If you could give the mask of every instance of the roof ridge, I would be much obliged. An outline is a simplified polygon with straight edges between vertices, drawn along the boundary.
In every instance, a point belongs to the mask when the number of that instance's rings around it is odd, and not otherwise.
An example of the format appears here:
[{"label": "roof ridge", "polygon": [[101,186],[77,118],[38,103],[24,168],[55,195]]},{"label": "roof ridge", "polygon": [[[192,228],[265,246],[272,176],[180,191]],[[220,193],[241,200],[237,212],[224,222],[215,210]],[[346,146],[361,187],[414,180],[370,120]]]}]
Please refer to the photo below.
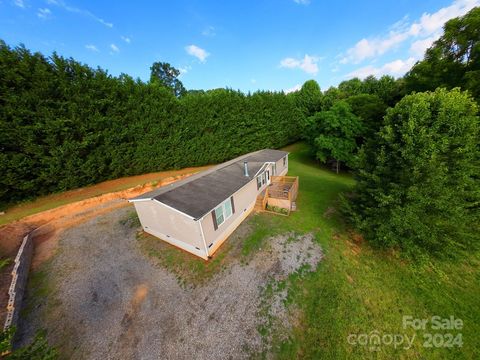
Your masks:
[{"label": "roof ridge", "polygon": [[[244,186],[244,183],[252,181],[255,177],[257,172],[264,164],[272,161],[276,161],[289,153],[281,150],[267,149],[263,149],[241,155],[225,162],[215,165],[208,169],[197,173],[168,185],[156,189],[138,196],[129,201],[149,200],[154,199],[160,202],[177,209],[190,216],[196,217],[202,211],[201,208],[209,204],[214,202],[224,195],[234,190],[239,186]],[[248,177],[244,177],[243,164],[244,159],[251,164],[251,172]],[[188,196],[195,204],[196,209],[187,210],[186,203]],[[180,192],[174,195],[174,191]],[[207,185],[211,182],[214,185]]]}]

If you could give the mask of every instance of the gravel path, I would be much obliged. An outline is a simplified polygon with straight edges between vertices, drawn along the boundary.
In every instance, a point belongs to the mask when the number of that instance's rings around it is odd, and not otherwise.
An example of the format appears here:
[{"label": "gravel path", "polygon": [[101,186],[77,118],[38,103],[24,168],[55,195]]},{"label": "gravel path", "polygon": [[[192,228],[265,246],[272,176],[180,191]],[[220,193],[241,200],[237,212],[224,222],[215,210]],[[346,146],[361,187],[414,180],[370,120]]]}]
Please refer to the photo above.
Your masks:
[{"label": "gravel path", "polygon": [[[39,327],[46,329],[49,341],[59,347],[62,354],[69,359],[235,359],[248,357],[249,352],[262,350],[262,338],[256,329],[263,322],[258,313],[261,302],[262,289],[270,280],[281,280],[307,263],[314,269],[322,256],[321,250],[309,234],[292,238],[291,233],[269,239],[266,248],[253,255],[247,266],[235,261],[203,285],[192,288],[181,287],[173,274],[147,260],[140,250],[135,235],[137,231],[121,223],[132,209],[128,208],[113,211],[63,233],[59,242],[58,252],[46,269],[50,291],[45,299],[35,299],[36,306],[26,317],[20,328],[21,341],[28,341]],[[272,314],[280,319],[287,319],[282,302],[272,298]]]}]

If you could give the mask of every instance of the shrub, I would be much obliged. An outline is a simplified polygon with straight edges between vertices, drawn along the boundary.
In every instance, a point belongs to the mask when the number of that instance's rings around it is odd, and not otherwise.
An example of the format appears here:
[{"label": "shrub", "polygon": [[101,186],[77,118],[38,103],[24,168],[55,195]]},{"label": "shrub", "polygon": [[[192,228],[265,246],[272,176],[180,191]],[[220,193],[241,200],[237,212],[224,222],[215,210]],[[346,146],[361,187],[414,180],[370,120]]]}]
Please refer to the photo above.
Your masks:
[{"label": "shrub", "polygon": [[434,92],[418,93],[404,97],[393,109],[389,109],[385,118],[385,125],[377,135],[377,140],[369,143],[361,152],[354,197],[346,202],[346,210],[355,224],[373,244],[384,247],[399,247],[413,253],[424,250],[434,253],[452,254],[456,250],[478,245],[480,192],[479,185],[479,161],[480,157],[478,145],[479,123],[476,104],[468,94],[456,89],[449,91],[438,89]]}]

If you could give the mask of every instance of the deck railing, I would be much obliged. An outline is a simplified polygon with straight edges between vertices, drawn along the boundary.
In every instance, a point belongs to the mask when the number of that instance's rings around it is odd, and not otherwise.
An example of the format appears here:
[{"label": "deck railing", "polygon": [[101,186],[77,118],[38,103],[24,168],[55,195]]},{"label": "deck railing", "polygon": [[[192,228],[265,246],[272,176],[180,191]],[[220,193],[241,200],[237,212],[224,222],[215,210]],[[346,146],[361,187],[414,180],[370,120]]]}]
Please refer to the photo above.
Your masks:
[{"label": "deck railing", "polygon": [[269,191],[268,186],[265,190],[265,195],[262,201],[262,209],[265,209],[267,204],[269,195]]},{"label": "deck railing", "polygon": [[271,186],[267,187],[268,193],[268,197],[272,198],[283,199],[287,199],[293,201],[296,199],[298,191],[298,177],[278,176],[272,176],[271,181]]}]

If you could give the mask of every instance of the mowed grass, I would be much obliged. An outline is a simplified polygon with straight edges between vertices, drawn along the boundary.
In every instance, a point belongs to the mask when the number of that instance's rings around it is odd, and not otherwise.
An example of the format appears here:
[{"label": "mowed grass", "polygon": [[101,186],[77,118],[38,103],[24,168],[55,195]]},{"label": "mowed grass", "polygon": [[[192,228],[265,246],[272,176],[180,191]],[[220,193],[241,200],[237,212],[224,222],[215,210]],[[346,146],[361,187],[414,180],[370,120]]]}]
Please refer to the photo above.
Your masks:
[{"label": "mowed grass", "polygon": [[[289,286],[288,303],[300,311],[300,318],[287,340],[275,342],[273,350],[278,358],[339,359],[353,358],[404,359],[480,359],[480,277],[479,273],[480,257],[478,253],[465,254],[463,258],[455,260],[442,260],[432,259],[419,264],[404,259],[399,254],[372,249],[361,237],[348,231],[336,210],[339,193],[349,190],[355,183],[350,176],[336,174],[320,167],[310,160],[305,145],[297,144],[287,148],[291,153],[289,159],[289,175],[300,176],[300,188],[297,203],[298,212],[292,212],[289,218],[269,216],[268,225],[274,232],[293,231],[299,233],[313,232],[326,253],[316,272],[301,276],[292,277]],[[430,320],[435,315],[444,318],[452,316],[463,320],[462,330],[433,330],[429,321],[425,330],[404,329],[402,321],[403,316]],[[436,344],[445,343],[445,334],[462,334],[463,345],[459,347],[424,347],[426,333],[438,334]],[[348,340],[349,334],[387,335],[378,347],[371,348],[371,345],[349,344]],[[265,226],[259,225],[246,241],[250,241],[249,248],[259,246],[271,232],[265,232]],[[408,349],[406,342],[395,346],[389,342],[389,335],[406,335],[411,339],[415,335],[412,347]]]},{"label": "mowed grass", "polygon": [[[362,359],[366,358],[387,359],[478,359],[480,354],[477,348],[480,343],[480,257],[478,253],[465,254],[463,258],[456,260],[431,259],[420,264],[405,259],[398,253],[373,249],[358,235],[349,231],[338,212],[338,195],[353,188],[354,182],[351,176],[344,174],[338,175],[312,161],[304,144],[296,144],[286,148],[289,153],[289,175],[300,176],[300,187],[296,210],[288,217],[265,214],[251,215],[245,223],[250,228],[237,238],[229,238],[209,263],[165,243],[147,234],[139,234],[139,241],[143,250],[177,275],[180,282],[187,286],[197,286],[210,279],[236,258],[246,264],[257,250],[261,249],[272,235],[288,232],[300,234],[312,232],[324,251],[325,256],[315,272],[295,274],[280,284],[270,284],[277,289],[288,288],[287,303],[299,317],[293,329],[286,335],[282,329],[261,329],[266,333],[272,333],[274,357],[282,359],[302,358],[307,359]],[[424,331],[403,327],[403,315],[425,320],[437,315],[443,318],[454,317],[463,320],[462,330],[433,330],[429,322]],[[448,333],[455,336],[461,333],[463,346],[459,347],[423,347],[426,333],[439,334],[444,344]],[[349,344],[348,339],[350,334],[359,335],[365,334],[369,339],[376,339],[371,335],[388,336],[376,347],[372,344]],[[404,343],[395,345],[388,341],[390,335],[399,341],[402,336]],[[413,342],[409,348],[405,335]],[[257,354],[260,359],[266,354]]]}]

